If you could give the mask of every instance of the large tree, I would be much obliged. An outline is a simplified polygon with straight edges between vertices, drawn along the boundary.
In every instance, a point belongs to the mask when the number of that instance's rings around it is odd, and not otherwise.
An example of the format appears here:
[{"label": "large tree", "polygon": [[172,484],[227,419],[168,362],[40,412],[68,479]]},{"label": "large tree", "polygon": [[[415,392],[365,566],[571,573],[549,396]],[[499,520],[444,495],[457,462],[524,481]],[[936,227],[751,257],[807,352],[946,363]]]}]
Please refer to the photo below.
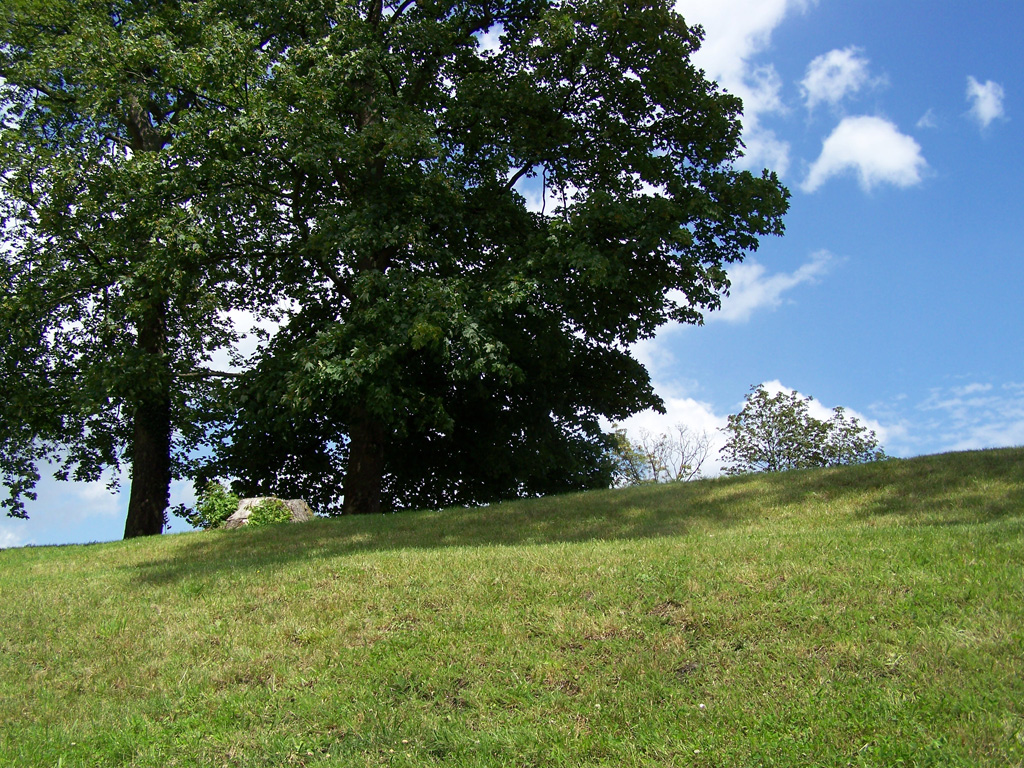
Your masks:
[{"label": "large tree", "polygon": [[[670,320],[696,324],[727,288],[726,266],[757,247],[759,236],[780,233],[788,196],[773,174],[754,175],[734,167],[741,153],[740,101],[711,84],[690,60],[702,37],[662,0],[358,0],[340,3],[291,2],[280,13],[303,21],[303,38],[287,51],[268,81],[264,147],[275,174],[278,220],[281,290],[301,307],[256,371],[238,383],[239,409],[210,471],[237,475],[244,486],[285,489],[344,504],[345,513],[374,512],[391,505],[487,501],[494,497],[607,483],[609,470],[599,416],[619,418],[659,402],[642,367],[628,355],[628,347]],[[520,184],[532,178],[544,203],[529,206]]]},{"label": "large tree", "polygon": [[172,476],[185,473],[190,449],[204,443],[209,422],[216,419],[219,373],[208,368],[209,353],[234,341],[229,311],[240,306],[257,312],[266,305],[250,257],[263,202],[251,192],[260,167],[246,129],[250,95],[267,76],[266,40],[255,23],[238,24],[211,3],[47,0],[8,0],[0,13],[0,204],[3,218],[0,311],[0,469],[11,494],[0,503],[13,515],[23,516],[42,462],[54,463],[58,478],[92,481],[127,462],[132,469],[125,537],[161,533]]},{"label": "large tree", "polygon": [[[95,478],[103,467],[130,460],[133,476],[126,535],[159,532],[171,474],[184,471],[188,451],[212,439],[220,446],[215,463],[253,484],[313,485],[354,513],[395,505],[474,501],[595,484],[608,478],[598,417],[618,418],[658,402],[646,373],[626,349],[667,321],[699,322],[727,287],[726,267],[780,229],[788,195],[773,175],[739,171],[741,105],[690,64],[701,34],[658,0],[458,0],[234,2],[15,2],[5,4],[0,39],[5,117],[3,176],[5,293],[2,312],[4,405],[0,461],[15,495],[9,503],[15,513],[40,459],[51,458],[79,478]],[[219,399],[216,374],[205,367],[210,351],[233,341],[227,314],[234,307],[266,312],[284,302],[296,310],[264,356]],[[543,206],[529,206],[520,188],[530,178],[542,191]]]}]

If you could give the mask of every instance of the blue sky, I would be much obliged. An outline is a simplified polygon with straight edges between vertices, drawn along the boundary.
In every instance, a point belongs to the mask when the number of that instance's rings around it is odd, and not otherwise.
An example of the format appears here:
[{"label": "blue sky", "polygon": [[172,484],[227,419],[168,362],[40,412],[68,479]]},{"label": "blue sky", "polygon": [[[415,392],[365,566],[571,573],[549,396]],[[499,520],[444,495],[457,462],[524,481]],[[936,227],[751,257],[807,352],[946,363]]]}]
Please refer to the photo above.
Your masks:
[{"label": "blue sky", "polygon": [[[708,432],[719,445],[726,416],[739,410],[750,386],[763,383],[813,396],[825,408],[843,405],[876,430],[889,454],[900,456],[1024,444],[1024,301],[1024,211],[1023,58],[1024,3],[1001,0],[937,4],[920,0],[817,0],[681,0],[678,7],[688,21],[706,26],[706,41],[697,63],[725,88],[743,97],[747,166],[775,168],[793,193],[785,238],[772,239],[731,272],[732,294],[703,327],[667,327],[634,350],[649,368],[669,414],[638,414],[625,423],[632,432],[658,432],[680,423]],[[102,485],[67,485],[44,479],[29,522],[0,517],[0,546],[114,540],[122,536],[128,491],[111,496]],[[172,502],[189,501],[190,489],[180,483],[173,488]],[[186,528],[175,518],[171,532]]]},{"label": "blue sky", "polygon": [[679,7],[686,18],[704,23],[708,36],[699,63],[725,87],[745,97],[748,164],[776,168],[793,193],[785,238],[771,240],[732,273],[733,289],[721,311],[700,328],[667,328],[637,349],[670,407],[666,418],[642,413],[626,426],[656,432],[678,422],[713,432],[740,407],[749,386],[762,383],[811,395],[827,409],[842,404],[876,430],[891,455],[907,456],[961,449],[1024,444],[1024,374],[1020,346],[1024,323],[1020,292],[1024,281],[1024,238],[1018,225],[1024,209],[1020,98],[1024,5],[1006,2],[932,4],[923,2],[795,2],[791,0],[682,0]]}]

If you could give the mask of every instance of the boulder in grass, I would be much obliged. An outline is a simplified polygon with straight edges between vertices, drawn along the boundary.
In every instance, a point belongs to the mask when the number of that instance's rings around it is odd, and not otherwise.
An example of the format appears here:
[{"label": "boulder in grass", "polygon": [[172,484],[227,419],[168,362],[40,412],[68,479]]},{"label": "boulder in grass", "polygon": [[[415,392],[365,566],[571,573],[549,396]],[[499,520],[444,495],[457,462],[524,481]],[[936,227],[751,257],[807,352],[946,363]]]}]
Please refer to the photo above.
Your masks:
[{"label": "boulder in grass", "polygon": [[248,519],[251,512],[259,503],[268,499],[281,501],[291,512],[291,522],[297,523],[308,522],[315,518],[309,505],[302,499],[283,500],[276,497],[255,497],[240,499],[237,511],[227,518],[223,527],[227,529],[235,529],[248,524]]}]

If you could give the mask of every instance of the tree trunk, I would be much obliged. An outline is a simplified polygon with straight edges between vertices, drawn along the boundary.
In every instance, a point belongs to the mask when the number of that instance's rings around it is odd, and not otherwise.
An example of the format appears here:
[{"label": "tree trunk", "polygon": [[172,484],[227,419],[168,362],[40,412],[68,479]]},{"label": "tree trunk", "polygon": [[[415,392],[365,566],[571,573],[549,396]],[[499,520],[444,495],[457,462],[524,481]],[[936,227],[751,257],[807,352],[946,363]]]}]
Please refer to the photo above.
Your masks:
[{"label": "tree trunk", "polygon": [[148,373],[153,388],[142,393],[133,415],[132,476],[130,496],[124,538],[161,534],[169,501],[171,433],[170,375],[164,358],[166,339],[166,310],[163,302],[157,302],[139,324],[137,342],[140,349],[150,360],[152,368]]},{"label": "tree trunk", "polygon": [[351,424],[349,437],[350,441],[348,465],[344,485],[343,514],[373,514],[380,513],[382,509],[381,497],[385,460],[385,428],[381,422],[362,412]]}]

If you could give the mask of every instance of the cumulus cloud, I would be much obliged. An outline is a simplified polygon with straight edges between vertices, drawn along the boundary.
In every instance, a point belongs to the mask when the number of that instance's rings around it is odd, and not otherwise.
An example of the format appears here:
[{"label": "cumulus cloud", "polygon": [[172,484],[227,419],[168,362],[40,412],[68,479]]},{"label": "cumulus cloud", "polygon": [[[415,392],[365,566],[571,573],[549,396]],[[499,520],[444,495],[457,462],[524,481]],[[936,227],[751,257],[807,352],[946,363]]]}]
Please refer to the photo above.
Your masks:
[{"label": "cumulus cloud", "polygon": [[749,167],[765,165],[784,175],[789,163],[789,145],[761,124],[761,115],[784,110],[781,94],[781,80],[773,66],[754,63],[755,56],[768,47],[773,30],[793,11],[805,9],[809,3],[805,0],[677,0],[675,8],[691,25],[700,24],[706,32],[703,47],[694,55],[694,62],[725,89],[743,100],[743,138],[747,150],[742,165]]},{"label": "cumulus cloud", "polygon": [[749,261],[729,268],[730,292],[724,299],[720,310],[709,315],[707,319],[735,323],[747,322],[755,311],[762,309],[775,309],[783,303],[783,294],[805,283],[814,283],[830,269],[836,259],[827,251],[823,250],[812,254],[809,261],[791,273],[781,272],[769,273],[765,266],[755,261]]},{"label": "cumulus cloud", "polygon": [[983,84],[979,83],[973,76],[968,76],[967,81],[966,97],[971,105],[969,114],[976,120],[981,128],[985,128],[995,120],[1005,116],[1003,101],[1005,95],[1003,87],[990,79]]},{"label": "cumulus cloud", "polygon": [[826,103],[834,106],[839,104],[844,98],[857,92],[869,82],[868,60],[861,55],[862,49],[852,46],[844,49],[835,49],[812,60],[807,68],[805,76],[801,83],[801,91],[808,110],[813,110],[816,105]]},{"label": "cumulus cloud", "polygon": [[[702,476],[718,476],[724,467],[719,453],[725,442],[725,435],[722,431],[727,423],[727,415],[716,414],[711,404],[684,395],[672,396],[663,396],[666,413],[661,414],[648,410],[630,417],[621,423],[631,440],[638,441],[644,433],[655,435],[665,434],[678,427],[683,426],[696,436],[707,435],[710,449],[701,470]],[[662,391],[663,387],[656,383],[656,389]]]},{"label": "cumulus cloud", "polygon": [[861,187],[866,191],[879,184],[890,184],[900,187],[909,187],[919,183],[927,166],[919,144],[911,137],[901,133],[895,124],[882,118],[869,116],[845,117],[829,136],[824,140],[821,153],[812,165],[806,179],[800,187],[806,192],[814,192],[832,177],[851,171],[856,173]]},{"label": "cumulus cloud", "polygon": [[[724,430],[727,425],[728,414],[717,414],[713,405],[690,396],[678,387],[666,386],[656,382],[654,387],[660,392],[670,391],[669,395],[663,395],[666,411],[665,415],[646,411],[631,417],[621,423],[632,440],[638,440],[643,432],[654,435],[665,433],[676,426],[683,426],[696,435],[706,434],[710,444],[710,451],[701,472],[704,476],[713,477],[722,473],[724,466],[720,452],[728,439]],[[856,418],[862,425],[876,434],[883,448],[889,439],[900,433],[900,428],[887,426],[852,409],[845,408],[846,418]],[[808,405],[808,414],[820,420],[827,420],[833,416],[832,408],[815,399]],[[776,380],[761,383],[770,394],[800,392]],[[731,413],[738,413],[743,406],[743,400],[741,396],[734,404]]]},{"label": "cumulus cloud", "polygon": [[[869,418],[857,411],[844,406],[845,415],[847,419],[856,419],[861,425],[874,432],[884,450],[888,438],[892,436],[893,430],[874,419]],[[835,406],[827,406],[814,398],[808,405],[807,412],[811,417],[825,422],[832,417]],[[783,384],[778,380],[763,382],[761,386],[771,395],[796,393],[801,397],[808,397],[804,393]]]}]

